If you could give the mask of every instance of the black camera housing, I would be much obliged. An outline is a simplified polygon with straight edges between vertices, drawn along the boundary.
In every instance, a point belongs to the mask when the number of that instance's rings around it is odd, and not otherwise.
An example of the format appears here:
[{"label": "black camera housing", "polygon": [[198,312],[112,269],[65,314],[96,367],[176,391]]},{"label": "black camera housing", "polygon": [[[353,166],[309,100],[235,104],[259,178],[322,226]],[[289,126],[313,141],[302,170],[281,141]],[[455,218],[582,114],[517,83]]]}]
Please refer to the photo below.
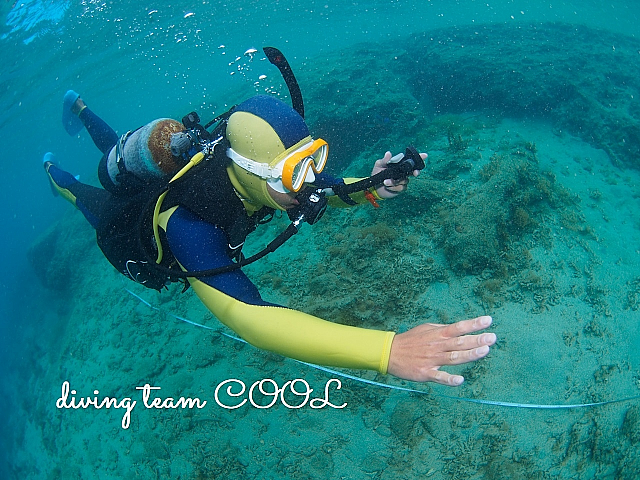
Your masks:
[{"label": "black camera housing", "polygon": [[328,201],[324,192],[320,189],[307,188],[303,190],[296,196],[296,200],[299,202],[299,205],[287,211],[289,217],[291,221],[300,223],[305,222],[312,225],[318,221],[323,215],[326,210]]}]

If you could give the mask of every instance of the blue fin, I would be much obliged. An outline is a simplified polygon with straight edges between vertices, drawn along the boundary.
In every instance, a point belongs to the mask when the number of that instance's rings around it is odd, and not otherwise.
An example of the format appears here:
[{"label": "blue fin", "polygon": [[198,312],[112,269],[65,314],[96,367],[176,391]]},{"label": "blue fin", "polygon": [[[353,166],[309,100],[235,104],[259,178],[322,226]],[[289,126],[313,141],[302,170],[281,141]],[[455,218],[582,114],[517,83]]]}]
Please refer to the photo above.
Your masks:
[{"label": "blue fin", "polygon": [[77,115],[74,114],[71,109],[73,105],[79,97],[78,93],[72,90],[68,90],[65,95],[63,101],[62,121],[65,129],[69,135],[74,136],[78,134],[84,127],[82,122]]},{"label": "blue fin", "polygon": [[55,165],[55,158],[52,152],[46,152],[43,158],[43,165],[45,169],[47,172],[47,176],[50,186],[52,192],[54,196],[55,197],[59,196],[59,192],[58,191],[53,184],[52,180],[49,174],[48,173],[48,163]]}]

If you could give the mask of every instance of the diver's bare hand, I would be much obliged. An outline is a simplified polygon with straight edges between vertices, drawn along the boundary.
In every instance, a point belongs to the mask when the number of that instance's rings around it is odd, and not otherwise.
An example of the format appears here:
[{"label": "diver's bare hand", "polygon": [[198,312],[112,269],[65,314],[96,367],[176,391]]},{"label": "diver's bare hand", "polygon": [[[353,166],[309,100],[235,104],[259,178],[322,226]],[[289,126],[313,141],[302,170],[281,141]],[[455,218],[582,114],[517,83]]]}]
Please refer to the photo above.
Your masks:
[{"label": "diver's bare hand", "polygon": [[496,342],[496,335],[492,333],[485,333],[478,335],[467,335],[489,327],[493,319],[487,315],[447,325],[435,324],[422,324],[395,336],[392,344],[388,369],[388,373],[403,379],[422,382],[429,381],[451,386],[458,386],[463,383],[464,379],[461,375],[452,375],[439,369],[446,365],[456,365],[477,360],[486,356],[489,352],[489,347]]},{"label": "diver's bare hand", "polygon": [[[384,184],[376,189],[376,191],[381,198],[393,198],[406,189],[408,184],[408,178],[398,180],[388,179],[384,181]],[[377,160],[374,165],[372,172],[372,176],[386,169],[390,160],[393,158],[391,152],[387,151],[382,159]],[[416,178],[419,174],[419,170],[415,170],[411,173]],[[427,157],[427,153],[419,153],[424,161]]]}]

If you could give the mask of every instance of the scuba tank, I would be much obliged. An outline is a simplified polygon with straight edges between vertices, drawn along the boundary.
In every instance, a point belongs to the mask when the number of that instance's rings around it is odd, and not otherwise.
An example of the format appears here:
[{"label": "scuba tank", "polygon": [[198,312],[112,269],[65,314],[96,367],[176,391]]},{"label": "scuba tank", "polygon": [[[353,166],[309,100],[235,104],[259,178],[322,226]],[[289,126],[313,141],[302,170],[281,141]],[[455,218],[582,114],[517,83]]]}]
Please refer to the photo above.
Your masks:
[{"label": "scuba tank", "polygon": [[117,143],[104,158],[99,170],[100,181],[105,188],[113,193],[131,195],[137,193],[145,186],[161,180],[165,180],[185,165],[186,161],[183,155],[173,155],[172,150],[172,139],[174,135],[185,131],[185,126],[181,123],[172,119],[162,118],[153,121],[133,131],[129,131],[121,137]]}]

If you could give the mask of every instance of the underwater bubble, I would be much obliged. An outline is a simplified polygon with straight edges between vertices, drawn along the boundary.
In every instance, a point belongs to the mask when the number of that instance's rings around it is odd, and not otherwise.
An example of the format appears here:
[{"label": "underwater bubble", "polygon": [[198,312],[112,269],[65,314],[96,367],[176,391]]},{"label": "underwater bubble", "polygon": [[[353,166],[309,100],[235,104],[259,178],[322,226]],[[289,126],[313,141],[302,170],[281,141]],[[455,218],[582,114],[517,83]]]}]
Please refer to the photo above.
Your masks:
[{"label": "underwater bubble", "polygon": [[259,78],[259,80],[263,80],[267,78],[267,75],[263,75],[265,74],[261,75],[257,78]]},{"label": "underwater bubble", "polygon": [[249,58],[251,61],[257,52],[257,51],[255,48],[249,48],[244,52],[244,56],[250,57]]},{"label": "underwater bubble", "polygon": [[195,15],[195,13],[193,12],[186,12],[184,15],[184,17],[185,19]]}]

